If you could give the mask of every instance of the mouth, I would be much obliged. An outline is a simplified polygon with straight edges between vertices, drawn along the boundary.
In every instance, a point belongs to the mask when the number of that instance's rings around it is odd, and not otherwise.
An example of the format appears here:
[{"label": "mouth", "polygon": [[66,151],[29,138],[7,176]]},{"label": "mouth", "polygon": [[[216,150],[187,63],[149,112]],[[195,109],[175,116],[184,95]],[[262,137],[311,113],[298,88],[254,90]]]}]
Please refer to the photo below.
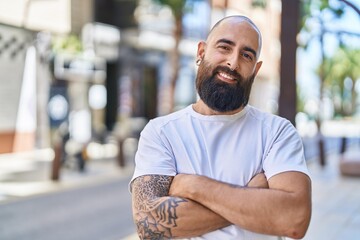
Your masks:
[{"label": "mouth", "polygon": [[235,83],[239,80],[238,79],[232,75],[229,74],[221,71],[220,71],[216,74],[218,78],[218,79],[225,82],[234,84]]}]

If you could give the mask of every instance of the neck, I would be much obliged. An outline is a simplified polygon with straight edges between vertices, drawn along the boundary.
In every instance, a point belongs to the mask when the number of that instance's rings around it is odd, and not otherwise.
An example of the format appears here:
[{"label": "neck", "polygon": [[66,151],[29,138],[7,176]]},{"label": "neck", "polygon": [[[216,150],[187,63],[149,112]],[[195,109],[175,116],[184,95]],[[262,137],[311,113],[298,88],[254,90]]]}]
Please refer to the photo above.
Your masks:
[{"label": "neck", "polygon": [[232,111],[222,112],[216,111],[210,108],[200,99],[194,104],[192,106],[195,112],[196,112],[203,115],[232,115],[237,113],[244,109],[244,107],[241,107],[237,109]]}]

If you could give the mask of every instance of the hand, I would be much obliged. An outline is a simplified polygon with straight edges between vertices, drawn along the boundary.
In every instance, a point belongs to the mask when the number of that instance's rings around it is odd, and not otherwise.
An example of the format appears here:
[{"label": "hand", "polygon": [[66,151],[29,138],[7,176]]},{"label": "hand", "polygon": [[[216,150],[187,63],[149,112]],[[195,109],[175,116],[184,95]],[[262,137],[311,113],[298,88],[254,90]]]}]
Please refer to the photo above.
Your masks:
[{"label": "hand", "polygon": [[253,177],[247,185],[247,187],[258,188],[269,188],[268,183],[268,182],[264,173],[258,173]]},{"label": "hand", "polygon": [[185,174],[178,174],[173,178],[169,191],[169,195],[171,196],[182,197],[186,198],[186,192],[189,188],[189,187],[196,176],[197,175]]}]

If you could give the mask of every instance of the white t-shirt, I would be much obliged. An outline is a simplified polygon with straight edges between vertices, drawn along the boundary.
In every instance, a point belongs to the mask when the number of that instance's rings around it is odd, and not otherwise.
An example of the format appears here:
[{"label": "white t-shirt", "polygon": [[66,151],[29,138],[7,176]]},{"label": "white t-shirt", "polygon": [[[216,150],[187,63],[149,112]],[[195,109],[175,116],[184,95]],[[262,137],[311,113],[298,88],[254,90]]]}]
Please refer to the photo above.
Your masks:
[{"label": "white t-shirt", "polygon": [[[202,115],[194,111],[191,105],[172,114],[151,120],[142,131],[135,159],[136,166],[132,180],[139,176],[151,174],[174,176],[179,173],[195,174],[202,175],[227,183],[245,186],[254,175],[263,171],[268,179],[279,173],[289,171],[298,171],[309,175],[303,152],[302,141],[292,124],[287,120],[271,114],[262,112],[255,108],[248,105],[240,112],[233,115]],[[244,230],[234,224],[225,228],[191,239],[279,239],[276,237],[263,235]]]}]

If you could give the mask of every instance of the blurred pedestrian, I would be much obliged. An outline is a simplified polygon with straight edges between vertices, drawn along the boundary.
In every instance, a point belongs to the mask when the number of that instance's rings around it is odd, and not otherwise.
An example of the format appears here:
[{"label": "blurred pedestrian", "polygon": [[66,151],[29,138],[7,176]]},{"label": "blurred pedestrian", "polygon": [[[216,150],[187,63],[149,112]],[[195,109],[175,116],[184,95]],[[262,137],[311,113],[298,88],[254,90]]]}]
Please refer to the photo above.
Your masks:
[{"label": "blurred pedestrian", "polygon": [[255,24],[246,16],[231,16],[220,20],[211,30],[206,40],[198,43],[197,60],[198,69],[196,81],[196,88],[200,98],[197,102],[177,112],[151,120],[142,132],[136,157],[136,167],[131,183],[133,215],[139,237],[143,239],[165,239],[178,238],[201,239],[278,239],[283,236],[294,238],[302,238],[306,232],[309,224],[311,212],[311,183],[304,158],[302,142],[294,127],[289,121],[274,115],[262,112],[248,104],[251,87],[262,63],[259,59],[262,42],[261,33]]}]

